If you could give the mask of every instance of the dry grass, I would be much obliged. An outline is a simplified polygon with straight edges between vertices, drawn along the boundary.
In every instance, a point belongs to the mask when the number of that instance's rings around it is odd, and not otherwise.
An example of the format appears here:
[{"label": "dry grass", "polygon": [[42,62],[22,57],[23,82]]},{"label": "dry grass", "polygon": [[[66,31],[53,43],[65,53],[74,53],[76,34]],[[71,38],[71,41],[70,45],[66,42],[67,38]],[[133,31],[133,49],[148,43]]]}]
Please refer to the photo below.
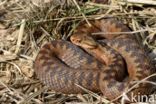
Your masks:
[{"label": "dry grass", "polygon": [[86,20],[89,24],[88,19],[96,19],[104,17],[113,17],[117,18],[122,21],[126,24],[132,29],[136,36],[141,45],[145,47],[149,56],[155,65],[156,67],[156,9],[154,5],[156,1],[153,1],[152,5],[145,5],[146,2],[136,4],[136,2],[121,2],[121,0],[111,0],[109,5],[96,4],[91,2],[83,3],[79,2],[79,3],[74,0],[51,0],[51,3],[36,3],[40,0],[27,0],[0,0],[0,104],[21,104],[25,103],[32,104],[30,103],[40,104],[44,103],[53,104],[61,104],[66,102],[68,104],[75,104],[74,102],[80,102],[76,104],[98,104],[102,102],[110,102],[105,99],[101,98],[99,95],[89,91],[86,91],[90,94],[67,95],[61,94],[57,94],[54,92],[49,90],[40,83],[37,79],[34,72],[33,66],[33,62],[41,46],[45,43],[52,40],[57,39],[63,39],[67,40],[72,33],[76,26],[78,22],[82,20]]}]

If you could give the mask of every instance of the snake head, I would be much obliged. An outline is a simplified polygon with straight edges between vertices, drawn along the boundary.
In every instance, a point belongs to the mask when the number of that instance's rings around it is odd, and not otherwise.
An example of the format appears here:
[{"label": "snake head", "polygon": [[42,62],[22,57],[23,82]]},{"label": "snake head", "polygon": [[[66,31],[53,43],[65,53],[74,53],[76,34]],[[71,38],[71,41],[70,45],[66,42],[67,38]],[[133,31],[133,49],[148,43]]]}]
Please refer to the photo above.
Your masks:
[{"label": "snake head", "polygon": [[80,34],[76,35],[78,34],[73,34],[70,38],[71,42],[74,44],[86,49],[87,48],[88,49],[92,49],[97,47],[97,43],[96,42],[92,37],[88,36],[85,34]]}]

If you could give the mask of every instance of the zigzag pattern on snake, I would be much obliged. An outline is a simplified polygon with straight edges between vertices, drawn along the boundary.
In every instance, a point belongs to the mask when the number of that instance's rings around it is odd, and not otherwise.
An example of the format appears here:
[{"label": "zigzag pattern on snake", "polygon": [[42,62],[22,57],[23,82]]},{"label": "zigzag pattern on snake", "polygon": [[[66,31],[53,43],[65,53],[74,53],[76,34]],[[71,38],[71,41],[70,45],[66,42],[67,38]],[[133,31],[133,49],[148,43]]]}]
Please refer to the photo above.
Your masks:
[{"label": "zigzag pattern on snake", "polygon": [[[119,22],[113,19],[101,19],[99,20],[93,20],[89,22],[93,25],[90,27],[84,22],[80,23],[71,37],[71,41],[75,44],[65,41],[61,40],[56,40],[48,43],[43,46],[40,51],[35,61],[35,71],[38,77],[45,85],[50,86],[53,90],[65,93],[83,93],[83,90],[76,86],[76,84],[80,85],[87,89],[96,92],[102,91],[103,95],[110,99],[113,99],[122,94],[125,89],[130,86],[130,81],[137,81],[142,79],[150,75],[155,72],[155,71],[150,63],[150,61],[145,54],[144,50],[142,49],[135,39],[134,35],[124,34],[107,34],[107,32],[124,32],[130,31],[126,26]],[[136,93],[141,93],[146,94],[150,91],[152,86],[148,84],[142,84],[131,92]],[[91,34],[97,32],[103,32],[106,34],[95,35]]]}]

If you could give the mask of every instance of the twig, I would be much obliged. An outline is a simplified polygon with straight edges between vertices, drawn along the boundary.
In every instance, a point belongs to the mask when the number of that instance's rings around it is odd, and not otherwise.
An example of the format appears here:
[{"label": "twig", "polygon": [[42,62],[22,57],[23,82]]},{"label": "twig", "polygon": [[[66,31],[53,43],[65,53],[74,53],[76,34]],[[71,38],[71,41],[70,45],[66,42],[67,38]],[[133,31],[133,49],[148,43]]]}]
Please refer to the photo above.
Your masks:
[{"label": "twig", "polygon": [[49,37],[52,41],[53,39],[47,31],[42,27],[39,28],[42,30],[48,37],[49,35]]},{"label": "twig", "polygon": [[[125,94],[129,92],[139,85],[140,84],[146,82],[144,83],[149,83],[147,80],[152,77],[156,76],[156,73],[155,73],[151,75],[146,77],[143,79],[139,81],[137,81],[137,83],[133,85],[133,86],[123,93],[125,93]],[[124,95],[121,95],[112,100],[113,101],[115,101],[122,97]],[[156,83],[152,82],[150,84],[156,85],[154,84]],[[135,83],[135,81],[133,82]]]},{"label": "twig", "polygon": [[[23,54],[19,54],[17,55],[9,51],[2,49],[0,49],[0,51],[4,52],[4,56],[3,54],[2,59],[0,56],[0,62],[3,62],[13,60],[17,58],[19,56],[28,60],[33,61],[34,61],[34,58],[31,57]],[[6,56],[6,58],[3,57]],[[6,54],[6,55],[5,56],[5,54]],[[10,57],[7,57],[8,56]]]},{"label": "twig", "polygon": [[22,40],[24,32],[25,23],[25,19],[23,19],[21,23],[20,29],[19,33],[16,47],[15,53],[16,55],[19,51]]},{"label": "twig", "polygon": [[126,2],[132,3],[145,4],[152,5],[156,5],[156,1],[150,0],[127,0]]},{"label": "twig", "polygon": [[9,92],[13,93],[9,87],[4,83],[0,80],[0,84],[6,88]]},{"label": "twig", "polygon": [[114,6],[110,5],[100,4],[89,2],[86,4],[93,6],[97,6],[103,8],[108,8],[119,9],[119,6]]},{"label": "twig", "polygon": [[43,92],[49,88],[46,86],[45,87],[41,89],[36,92],[35,92],[32,94],[26,97],[22,103],[26,104],[30,102],[29,101],[33,99],[37,96],[41,94]]},{"label": "twig", "polygon": [[145,29],[134,31],[130,32],[132,31],[126,32],[102,32],[92,33],[92,35],[96,35],[105,34],[111,34],[109,35],[118,34],[133,34],[137,33],[144,32],[156,29],[156,28],[148,28],[150,29]]},{"label": "twig", "polygon": [[78,9],[81,13],[83,17],[86,21],[89,26],[91,26],[91,25],[84,14],[81,10],[81,9],[75,0],[73,0],[74,4],[76,5]]},{"label": "twig", "polygon": [[[143,13],[144,12],[141,12],[137,13],[124,13],[112,14],[108,14],[106,15],[102,14],[94,15],[86,16],[87,19],[92,19],[101,17],[105,18],[106,17],[113,17],[122,16],[126,16],[126,18],[134,18],[132,17],[128,17],[131,15],[138,15]],[[42,20],[44,19],[39,20],[35,20],[31,23],[38,23],[52,21],[58,21],[62,19],[67,20],[73,20],[78,19],[78,20],[83,18],[83,16],[74,16],[72,17],[68,17],[58,18],[50,19]],[[151,18],[151,16],[141,16],[139,17],[139,16],[135,18]],[[16,26],[20,25],[18,24],[14,25]],[[152,15],[154,16],[154,14],[149,14]]]},{"label": "twig", "polygon": [[7,0],[6,0],[2,2],[1,0],[0,6],[1,6],[7,3]]},{"label": "twig", "polygon": [[77,84],[74,84],[86,92],[90,94],[94,97],[98,99],[98,100],[102,100],[102,102],[104,102],[106,104],[115,104],[113,103],[112,103],[109,101],[105,99],[100,97],[100,96],[93,92],[88,90],[85,88]]}]

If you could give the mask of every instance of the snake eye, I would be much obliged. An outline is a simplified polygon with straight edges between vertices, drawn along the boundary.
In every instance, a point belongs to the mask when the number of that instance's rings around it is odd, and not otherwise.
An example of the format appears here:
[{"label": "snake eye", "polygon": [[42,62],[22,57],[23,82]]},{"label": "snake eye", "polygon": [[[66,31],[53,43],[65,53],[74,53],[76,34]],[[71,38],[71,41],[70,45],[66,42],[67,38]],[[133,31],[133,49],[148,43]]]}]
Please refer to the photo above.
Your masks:
[{"label": "snake eye", "polygon": [[73,37],[70,37],[71,42],[75,44],[81,43],[81,39],[77,38],[79,37],[71,36]]},{"label": "snake eye", "polygon": [[77,39],[76,42],[79,43],[81,42],[81,39]]}]

